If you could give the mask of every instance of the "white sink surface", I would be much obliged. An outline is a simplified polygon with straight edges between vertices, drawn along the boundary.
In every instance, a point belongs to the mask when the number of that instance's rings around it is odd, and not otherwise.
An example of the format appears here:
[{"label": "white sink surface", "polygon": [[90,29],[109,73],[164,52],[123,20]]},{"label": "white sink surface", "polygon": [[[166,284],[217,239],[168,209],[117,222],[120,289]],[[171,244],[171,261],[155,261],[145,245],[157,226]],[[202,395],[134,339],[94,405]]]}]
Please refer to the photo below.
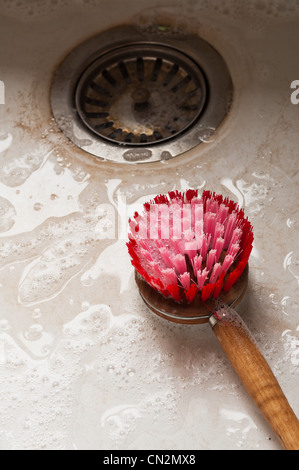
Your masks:
[{"label": "white sink surface", "polygon": [[[239,310],[272,368],[295,412],[299,415],[298,381],[299,361],[298,282],[299,277],[298,216],[298,120],[299,106],[291,103],[291,82],[299,78],[299,1],[204,2],[164,0],[162,9],[157,1],[113,1],[40,2],[0,0],[0,79],[5,89],[5,104],[0,104],[0,337],[1,449],[189,449],[278,450],[282,447],[235,376],[209,326],[176,326],[152,316],[142,303],[136,288],[125,244],[127,217],[142,200],[173,189],[206,188],[229,196],[243,206],[254,227],[255,243],[250,262],[250,281],[247,294]],[[185,155],[163,163],[123,165],[99,160],[77,149],[59,132],[51,115],[49,92],[54,71],[69,51],[94,34],[121,23],[138,24],[147,29],[166,24],[174,24],[174,33],[183,28],[200,35],[214,46],[226,60],[234,82],[235,96],[230,114],[216,134]],[[110,237],[103,240],[105,226]]]}]

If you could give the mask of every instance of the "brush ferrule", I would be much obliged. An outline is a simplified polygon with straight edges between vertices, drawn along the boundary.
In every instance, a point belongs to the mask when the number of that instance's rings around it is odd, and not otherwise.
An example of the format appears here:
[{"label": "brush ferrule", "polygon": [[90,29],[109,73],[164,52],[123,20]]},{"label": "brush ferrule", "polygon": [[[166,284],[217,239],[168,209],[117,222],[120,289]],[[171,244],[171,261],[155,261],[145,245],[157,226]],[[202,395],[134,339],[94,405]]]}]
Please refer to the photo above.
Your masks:
[{"label": "brush ferrule", "polygon": [[210,325],[212,328],[213,329],[216,324],[217,324],[219,320],[213,315],[212,314],[209,318],[209,321]]}]

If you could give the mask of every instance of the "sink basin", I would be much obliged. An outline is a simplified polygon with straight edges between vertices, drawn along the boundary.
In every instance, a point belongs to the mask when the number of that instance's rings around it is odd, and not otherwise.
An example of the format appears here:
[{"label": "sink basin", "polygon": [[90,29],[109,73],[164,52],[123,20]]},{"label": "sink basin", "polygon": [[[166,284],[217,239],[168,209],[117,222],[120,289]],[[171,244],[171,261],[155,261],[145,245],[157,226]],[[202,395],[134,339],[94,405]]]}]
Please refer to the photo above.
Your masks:
[{"label": "sink basin", "polygon": [[[207,325],[171,325],[148,312],[138,293],[126,247],[128,218],[145,201],[170,190],[209,189],[234,199],[244,209],[254,228],[255,241],[250,261],[249,288],[238,309],[279,381],[295,413],[299,415],[298,383],[299,363],[298,284],[299,275],[298,230],[298,105],[291,85],[298,78],[299,0],[264,2],[164,0],[162,8],[157,0],[116,0],[112,4],[103,0],[57,1],[11,1],[0,0],[0,300],[1,304],[0,333],[1,428],[0,448],[7,450],[143,449],[168,450],[280,450],[280,443],[247,395]],[[185,33],[199,36],[217,50],[227,65],[233,84],[233,99],[228,113],[220,126],[200,136],[197,145],[175,157],[152,162],[112,161],[94,155],[80,148],[67,138],[56,123],[51,109],[50,92],[54,75],[63,60],[80,44],[98,34],[120,25],[132,25],[144,34],[171,35],[174,39]]]}]

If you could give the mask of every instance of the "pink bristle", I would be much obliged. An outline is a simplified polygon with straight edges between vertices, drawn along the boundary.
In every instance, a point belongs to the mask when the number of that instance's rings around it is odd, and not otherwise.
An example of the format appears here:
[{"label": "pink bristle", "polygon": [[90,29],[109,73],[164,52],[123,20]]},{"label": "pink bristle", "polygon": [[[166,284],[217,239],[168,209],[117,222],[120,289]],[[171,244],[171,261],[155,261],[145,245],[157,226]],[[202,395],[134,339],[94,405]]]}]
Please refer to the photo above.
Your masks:
[{"label": "pink bristle", "polygon": [[197,236],[195,234],[196,244],[197,250],[200,255],[202,247],[203,243],[203,240],[205,236],[205,235],[203,232],[201,235]]},{"label": "pink bristle", "polygon": [[200,251],[201,257],[202,255],[203,260],[206,260],[208,250],[210,243],[211,236],[209,234],[208,238],[206,235],[203,235],[202,243]]},{"label": "pink bristle", "polygon": [[190,231],[184,233],[184,237],[185,241],[184,242],[184,246],[183,251],[184,249],[184,254],[186,254],[188,255],[190,260],[197,254],[197,242],[195,238],[194,237],[194,232]]},{"label": "pink bristle", "polygon": [[174,269],[172,268],[162,269],[162,275],[165,282],[168,285],[177,283],[177,276]]},{"label": "pink bristle", "polygon": [[228,246],[228,250],[230,250],[230,247],[234,244],[238,243],[240,240],[242,236],[242,230],[239,228],[235,228],[230,238],[230,241]]},{"label": "pink bristle", "polygon": [[182,285],[185,290],[188,290],[190,286],[190,274],[189,272],[185,272],[179,276],[179,279]]},{"label": "pink bristle", "polygon": [[167,248],[163,247],[158,249],[160,250],[159,251],[163,260],[167,267],[171,268],[173,265],[173,263],[171,259],[170,258],[170,254]]},{"label": "pink bristle", "polygon": [[228,218],[227,223],[225,228],[224,243],[224,248],[227,249],[229,243],[233,232],[235,227],[237,217],[235,213],[232,213]]},{"label": "pink bristle", "polygon": [[193,217],[192,222],[192,226],[196,227],[197,222],[198,223],[201,223],[202,228],[201,229],[202,231],[203,225],[203,216],[204,218],[203,206],[202,201],[198,198],[194,198],[192,201],[192,209],[193,207],[192,213]]},{"label": "pink bristle", "polygon": [[229,208],[222,203],[219,207],[218,218],[218,222],[223,225],[225,221],[227,218]]},{"label": "pink bristle", "polygon": [[218,222],[217,221],[215,228],[214,236],[213,240],[212,247],[214,250],[216,248],[216,244],[218,239],[223,237],[224,229],[224,225]]},{"label": "pink bristle", "polygon": [[149,227],[150,239],[158,239],[159,237],[159,229],[158,216],[156,208],[156,206],[152,206],[150,212]]},{"label": "pink bristle", "polygon": [[[204,301],[212,295],[217,298],[223,288],[223,292],[229,290],[241,275],[248,261],[253,241],[252,226],[235,202],[209,191],[204,191],[200,197],[196,190],[190,190],[185,193],[174,191],[166,195],[159,195],[152,201],[144,204],[144,212],[140,215],[136,212],[133,219],[129,221],[129,227],[131,232],[127,246],[132,260],[132,264],[139,273],[154,289],[158,290],[165,296],[171,296],[177,301],[186,300],[191,303],[198,292]],[[224,260],[221,253],[225,253]]]},{"label": "pink bristle", "polygon": [[212,284],[216,282],[218,278],[221,273],[221,271],[222,267],[220,263],[216,263],[213,268],[213,269],[212,273],[210,277],[210,281]]},{"label": "pink bristle", "polygon": [[215,262],[216,252],[216,250],[210,250],[207,257],[207,261],[206,263],[208,271],[210,272]]},{"label": "pink bristle", "polygon": [[172,231],[172,235],[174,238],[181,239],[182,233],[182,225],[181,212],[181,208],[176,208],[174,212],[173,212]]},{"label": "pink bristle", "polygon": [[194,272],[196,273],[201,270],[202,262],[202,256],[198,255],[196,255],[191,261],[193,269]]},{"label": "pink bristle", "polygon": [[160,263],[156,261],[153,261],[148,264],[148,271],[152,273],[153,277],[158,277],[159,279],[162,275],[162,270],[161,265]]},{"label": "pink bristle", "polygon": [[219,205],[216,199],[211,198],[206,201],[206,211],[207,213],[211,213],[218,214],[219,206]]},{"label": "pink bristle", "polygon": [[186,205],[186,203],[183,207],[182,216],[182,223],[183,233],[192,231],[192,209],[191,205]]},{"label": "pink bristle", "polygon": [[217,221],[215,213],[208,212],[207,214],[206,212],[204,219],[205,227],[205,231],[206,235],[210,235],[212,240],[213,240],[216,226],[216,221]]},{"label": "pink bristle", "polygon": [[226,273],[230,267],[233,263],[234,259],[234,257],[230,255],[226,255],[223,262],[222,267],[222,272]]},{"label": "pink bristle", "polygon": [[150,262],[153,262],[153,259],[151,253],[147,250],[142,248],[141,251],[141,253],[146,260]]},{"label": "pink bristle", "polygon": [[172,256],[171,261],[175,269],[178,274],[182,274],[186,272],[187,270],[186,260],[184,255],[180,254],[176,254],[178,255]]},{"label": "pink bristle", "polygon": [[139,239],[146,239],[150,238],[149,229],[149,225],[148,220],[149,220],[147,212],[146,215],[144,219],[141,219],[139,223],[137,224],[138,230],[135,231],[137,231],[139,235]]},{"label": "pink bristle", "polygon": [[199,220],[201,221],[196,221],[194,225],[194,229],[195,237],[197,241],[202,237],[203,233],[203,220]]},{"label": "pink bristle", "polygon": [[230,255],[235,259],[239,251],[240,247],[239,243],[235,243],[235,244],[230,245],[229,249],[227,251],[227,255]]},{"label": "pink bristle", "polygon": [[202,290],[203,287],[208,277],[209,272],[207,268],[206,268],[202,271],[198,271],[197,276],[197,284],[199,289]]},{"label": "pink bristle", "polygon": [[176,299],[174,300],[180,300],[180,293],[178,285],[178,279],[174,269],[169,268],[162,271],[162,278],[161,278],[163,285],[164,285],[166,290]]},{"label": "pink bristle", "polygon": [[165,240],[169,240],[170,236],[170,217],[168,208],[169,207],[164,205],[162,209],[161,210],[161,220],[160,229],[161,239]]},{"label": "pink bristle", "polygon": [[182,254],[181,240],[180,239],[172,238],[169,241],[169,246],[171,247],[171,251],[175,254]]},{"label": "pink bristle", "polygon": [[214,248],[216,251],[216,256],[215,260],[217,263],[219,259],[223,249],[224,243],[224,239],[222,238],[217,238],[216,243]]}]

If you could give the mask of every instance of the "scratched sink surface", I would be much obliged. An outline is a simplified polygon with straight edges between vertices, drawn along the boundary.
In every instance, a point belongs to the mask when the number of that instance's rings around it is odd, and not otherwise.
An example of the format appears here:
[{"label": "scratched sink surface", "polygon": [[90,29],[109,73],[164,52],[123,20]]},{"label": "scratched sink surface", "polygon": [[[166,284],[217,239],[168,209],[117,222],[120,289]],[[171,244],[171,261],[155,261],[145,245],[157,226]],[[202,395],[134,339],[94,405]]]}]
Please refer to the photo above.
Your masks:
[{"label": "scratched sink surface", "polygon": [[[298,79],[299,1],[247,2],[164,1],[161,9],[158,1],[115,1],[112,9],[107,1],[39,2],[39,8],[30,1],[0,1],[0,79],[5,92],[0,109],[0,298],[1,305],[0,336],[1,425],[0,448],[5,449],[208,449],[256,450],[280,449],[280,445],[238,381],[208,325],[188,326],[172,325],[150,314],[139,298],[126,248],[127,218],[141,203],[154,195],[174,189],[210,189],[234,199],[244,208],[254,227],[255,243],[251,257],[248,292],[239,309],[279,381],[295,412],[299,415],[298,382],[299,358],[298,288],[298,106],[291,102],[291,83]],[[99,32],[120,24],[134,24],[146,31],[172,30],[175,37],[182,30],[201,35],[218,50],[228,65],[234,84],[234,99],[230,113],[220,128],[191,151],[169,161],[137,165],[122,165],[96,159],[72,145],[57,128],[51,114],[49,92],[54,72],[66,55],[82,41]]]}]

